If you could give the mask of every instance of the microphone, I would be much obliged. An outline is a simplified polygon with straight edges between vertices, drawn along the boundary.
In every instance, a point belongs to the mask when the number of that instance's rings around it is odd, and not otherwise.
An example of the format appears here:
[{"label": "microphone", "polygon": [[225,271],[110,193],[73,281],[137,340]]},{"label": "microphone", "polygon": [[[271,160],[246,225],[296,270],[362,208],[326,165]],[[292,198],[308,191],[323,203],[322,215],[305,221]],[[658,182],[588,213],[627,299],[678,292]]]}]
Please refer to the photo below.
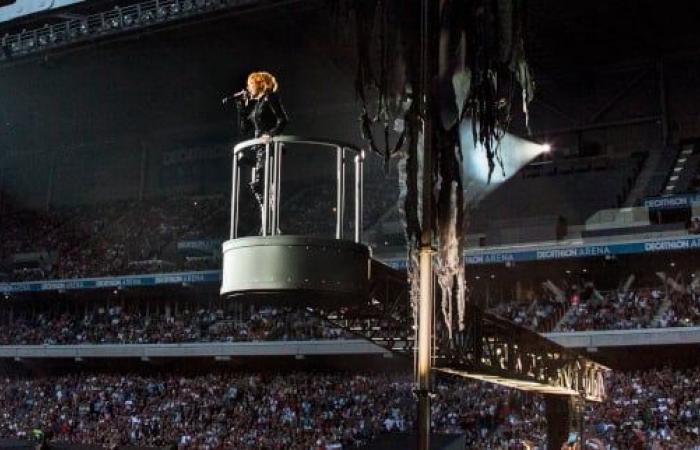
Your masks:
[{"label": "microphone", "polygon": [[235,99],[245,99],[249,96],[247,90],[244,89],[240,91],[229,96],[225,97],[222,99],[222,103],[225,104],[230,100]]}]

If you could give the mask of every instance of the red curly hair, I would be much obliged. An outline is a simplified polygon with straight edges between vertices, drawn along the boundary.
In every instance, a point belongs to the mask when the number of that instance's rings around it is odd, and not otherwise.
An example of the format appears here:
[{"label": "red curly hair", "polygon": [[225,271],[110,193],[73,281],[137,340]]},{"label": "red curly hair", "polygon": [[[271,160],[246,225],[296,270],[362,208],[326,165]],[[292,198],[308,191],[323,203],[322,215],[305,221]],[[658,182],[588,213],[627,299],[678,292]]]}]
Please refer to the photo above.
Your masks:
[{"label": "red curly hair", "polygon": [[273,75],[268,72],[264,71],[256,71],[258,72],[253,72],[248,76],[247,81],[248,83],[252,83],[256,85],[259,91],[265,94],[272,92],[276,92],[278,89],[278,84],[276,79]]}]

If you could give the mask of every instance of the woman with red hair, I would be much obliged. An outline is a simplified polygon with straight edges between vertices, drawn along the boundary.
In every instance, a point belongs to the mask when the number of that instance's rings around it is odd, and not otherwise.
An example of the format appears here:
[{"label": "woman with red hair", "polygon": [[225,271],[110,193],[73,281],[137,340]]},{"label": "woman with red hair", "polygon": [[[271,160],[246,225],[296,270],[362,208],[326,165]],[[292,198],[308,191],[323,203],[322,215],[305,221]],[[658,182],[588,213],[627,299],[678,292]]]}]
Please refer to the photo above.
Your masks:
[{"label": "woman with red hair", "polygon": [[252,128],[255,137],[270,137],[280,133],[288,122],[288,117],[281,103],[278,93],[278,83],[274,76],[267,72],[262,71],[251,73],[247,79],[246,95],[236,96],[236,104],[240,113],[239,118],[242,133],[248,133]]},{"label": "woman with red hair", "polygon": [[[235,100],[235,104],[238,110],[240,133],[249,134],[252,130],[254,138],[262,138],[266,143],[273,136],[281,133],[289,120],[278,94],[278,84],[276,78],[268,72],[258,71],[250,74],[247,78],[247,86],[245,90],[231,97],[224,99],[224,103],[231,98]],[[253,148],[255,163],[251,177],[250,186],[262,211],[263,195],[263,182],[265,151],[264,146],[257,146]]]}]

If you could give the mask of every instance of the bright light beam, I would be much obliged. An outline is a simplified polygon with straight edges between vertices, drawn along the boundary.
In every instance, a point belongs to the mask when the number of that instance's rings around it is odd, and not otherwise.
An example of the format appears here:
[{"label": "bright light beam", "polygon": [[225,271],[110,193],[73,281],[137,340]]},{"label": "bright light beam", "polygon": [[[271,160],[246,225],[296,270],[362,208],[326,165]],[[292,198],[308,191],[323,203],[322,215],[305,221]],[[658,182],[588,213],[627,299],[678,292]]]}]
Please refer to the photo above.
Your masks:
[{"label": "bright light beam", "polygon": [[475,148],[472,133],[472,126],[471,121],[465,121],[460,128],[460,136],[464,160],[463,170],[465,198],[469,205],[473,206],[535,158],[541,154],[551,150],[551,146],[547,144],[537,144],[521,138],[510,133],[506,133],[500,143],[500,153],[503,163],[502,169],[497,162],[489,184],[488,181],[488,163],[485,150],[479,143]]}]

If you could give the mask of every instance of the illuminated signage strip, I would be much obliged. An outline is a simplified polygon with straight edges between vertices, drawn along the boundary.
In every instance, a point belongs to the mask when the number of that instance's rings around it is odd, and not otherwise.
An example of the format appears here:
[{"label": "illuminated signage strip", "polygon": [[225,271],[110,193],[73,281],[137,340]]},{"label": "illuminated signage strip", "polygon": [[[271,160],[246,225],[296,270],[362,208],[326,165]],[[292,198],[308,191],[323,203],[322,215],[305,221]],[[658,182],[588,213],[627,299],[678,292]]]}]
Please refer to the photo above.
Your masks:
[{"label": "illuminated signage strip", "polygon": [[[579,243],[557,246],[532,246],[525,249],[520,249],[512,247],[504,247],[500,249],[473,249],[465,251],[465,264],[470,265],[503,264],[511,262],[525,262],[554,260],[576,258],[601,257],[630,254],[639,254],[672,251],[678,251],[696,249],[700,248],[700,237],[692,237],[691,236],[629,242],[612,242],[605,244],[591,244]],[[403,258],[392,258],[384,261],[384,262],[395,268],[406,268],[406,263]]]},{"label": "illuminated signage strip", "polygon": [[131,287],[142,287],[173,284],[179,284],[212,283],[221,281],[221,272],[217,270],[207,271],[134,275],[127,276],[73,279],[10,283],[0,283],[0,293],[28,292],[59,291],[83,289],[95,289],[106,288],[115,289]]},{"label": "illuminated signage strip", "polygon": [[679,195],[655,197],[649,197],[645,199],[643,205],[652,210],[677,209],[690,207],[692,205],[700,203],[700,194],[689,194],[685,195]]},{"label": "illuminated signage strip", "polygon": [[[467,251],[465,255],[465,264],[470,265],[501,264],[509,262],[521,262],[553,260],[574,258],[601,257],[612,255],[637,254],[700,249],[700,237],[673,238],[630,242],[609,243],[604,245],[580,244],[573,244],[562,246],[534,246],[527,249],[506,248],[497,250],[487,249],[476,249]],[[204,271],[151,274],[93,278],[7,283],[0,283],[0,293],[56,291],[83,289],[142,287],[173,284],[217,283],[221,281],[221,272],[217,270]],[[405,258],[389,258],[382,261],[395,269],[402,269],[406,267]]]}]

